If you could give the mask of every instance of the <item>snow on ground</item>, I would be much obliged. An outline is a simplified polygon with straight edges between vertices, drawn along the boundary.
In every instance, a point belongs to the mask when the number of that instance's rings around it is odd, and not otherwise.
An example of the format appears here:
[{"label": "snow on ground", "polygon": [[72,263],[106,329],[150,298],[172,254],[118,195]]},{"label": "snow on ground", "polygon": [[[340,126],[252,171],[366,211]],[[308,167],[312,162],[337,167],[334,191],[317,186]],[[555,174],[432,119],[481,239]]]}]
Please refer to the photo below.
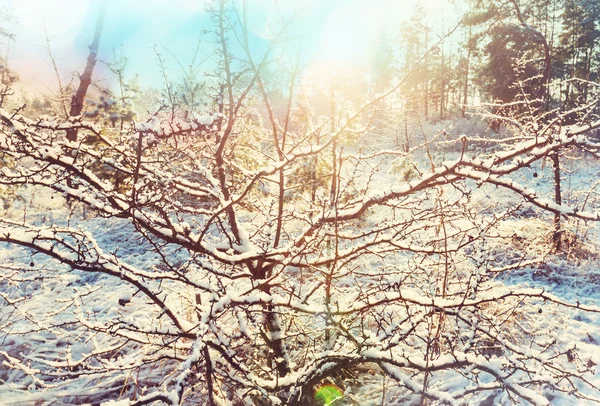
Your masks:
[{"label": "snow on ground", "polygon": [[[0,308],[0,325],[11,323],[11,334],[0,337],[0,350],[17,363],[17,355],[29,360],[24,370],[31,372],[30,376],[0,367],[0,397],[3,405],[53,404],[56,398],[68,403],[68,397],[61,398],[61,385],[43,393],[30,390],[40,385],[33,373],[43,365],[35,362],[50,351],[75,360],[95,349],[93,336],[83,342],[65,342],[69,328],[65,326],[65,337],[50,337],[45,334],[20,336],[19,331],[32,324],[31,317],[56,310],[67,296],[79,295],[87,300],[87,311],[97,312],[98,317],[109,317],[116,312],[122,315],[125,310],[117,306],[118,300],[129,300],[132,293],[128,287],[120,286],[119,281],[108,277],[69,271],[60,275],[60,284],[55,279],[58,275],[48,269],[60,269],[61,265],[22,249],[0,244],[1,267],[21,262],[29,263],[31,268],[22,273],[23,283],[12,287],[5,281],[0,281],[1,293],[29,299],[19,315],[10,305]],[[516,255],[546,255],[542,263],[498,274],[495,279],[504,285],[542,288],[546,291],[572,303],[600,305],[600,225],[566,222],[566,228],[573,238],[567,254],[550,254],[551,215],[525,205],[517,217],[506,219],[499,227],[500,232],[513,237],[512,246],[488,244],[489,254],[498,265],[514,260]],[[541,302],[539,306],[538,326],[547,326],[548,336],[560,341],[566,349],[576,347],[581,353],[579,361],[594,366],[600,363],[600,314],[562,308]],[[89,215],[82,222],[98,237],[100,246],[107,252],[113,252],[132,265],[141,269],[151,269],[160,262],[158,257],[148,254],[148,242],[132,239],[132,226],[118,219],[93,218]],[[345,398],[338,404],[357,405],[406,405],[407,390],[396,385],[374,369],[359,381],[347,375]],[[10,210],[11,217],[35,224],[74,224],[64,201],[54,201],[38,191],[29,190]],[[597,162],[582,159],[566,163],[567,172],[563,183],[566,202],[579,208],[585,204],[590,211],[600,210],[600,199],[595,195],[578,194],[571,191],[589,189],[591,179],[597,179],[600,168]],[[473,204],[490,213],[506,208],[512,200],[512,193],[490,186],[474,188]],[[521,170],[519,181],[526,183],[542,193],[552,195],[552,172],[541,164]],[[93,382],[82,379],[78,392],[84,394],[120,386],[122,381]],[[480,405],[511,404],[507,396],[486,393],[474,398]],[[559,405],[579,405],[584,404],[565,396],[555,397],[552,403]],[[461,385],[459,376],[448,374],[444,386]],[[600,385],[600,368],[596,368],[593,384]],[[100,292],[96,288],[110,286],[110,295]],[[175,262],[178,256],[184,259],[181,253],[170,252]]]},{"label": "snow on ground", "polygon": [[[78,322],[80,312],[86,312],[87,318],[110,320],[127,314],[138,322],[152,323],[150,315],[132,312],[121,304],[130,300],[134,291],[116,278],[100,274],[71,270],[54,260],[21,247],[0,244],[0,265],[4,274],[19,274],[13,280],[21,283],[14,284],[4,279],[0,280],[0,293],[5,294],[7,299],[23,298],[16,309],[4,302],[0,308],[0,326],[11,334],[0,336],[0,351],[13,361],[0,363],[0,405],[79,404],[73,397],[73,393],[83,398],[101,393],[119,391],[124,383],[121,378],[107,377],[101,381],[83,376],[74,388],[71,381],[67,387],[56,382],[43,391],[34,391],[42,385],[33,374],[44,370],[44,364],[52,365],[56,362],[66,362],[67,366],[57,368],[67,376],[70,364],[75,365],[73,371],[77,370],[76,363],[100,348],[112,348],[105,342],[99,344],[97,336],[82,332],[80,337],[74,337],[70,332],[74,330],[73,324]],[[76,206],[71,208],[77,215],[73,216],[64,201],[54,201],[42,190],[27,189],[23,194],[24,199],[17,201],[8,214],[17,221],[24,221],[33,225],[79,226],[85,224],[85,228],[95,235],[101,248],[107,252],[115,253],[130,264],[141,269],[151,269],[159,263],[159,258],[150,252],[147,241],[132,238],[133,226],[119,219],[105,219],[91,217]],[[18,359],[27,359],[30,376],[12,368]],[[39,334],[20,334],[36,326],[36,320],[44,320],[38,326]],[[115,347],[115,364],[128,357],[127,353],[119,354],[119,348]],[[53,331],[63,334],[50,334],[46,331],[47,323],[54,323]],[[176,261],[179,253],[171,253],[171,257]],[[24,263],[29,267],[24,269],[19,266]]]}]

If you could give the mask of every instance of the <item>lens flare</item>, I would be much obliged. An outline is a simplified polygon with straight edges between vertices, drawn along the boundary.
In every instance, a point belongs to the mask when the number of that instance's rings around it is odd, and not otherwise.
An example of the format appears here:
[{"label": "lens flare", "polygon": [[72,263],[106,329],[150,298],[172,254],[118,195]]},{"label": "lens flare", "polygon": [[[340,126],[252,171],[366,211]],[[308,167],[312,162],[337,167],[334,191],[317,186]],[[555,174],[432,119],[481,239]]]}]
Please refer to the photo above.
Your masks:
[{"label": "lens flare", "polygon": [[343,391],[335,385],[327,383],[320,386],[315,390],[315,400],[319,406],[329,406],[333,404],[337,400],[343,397]]}]

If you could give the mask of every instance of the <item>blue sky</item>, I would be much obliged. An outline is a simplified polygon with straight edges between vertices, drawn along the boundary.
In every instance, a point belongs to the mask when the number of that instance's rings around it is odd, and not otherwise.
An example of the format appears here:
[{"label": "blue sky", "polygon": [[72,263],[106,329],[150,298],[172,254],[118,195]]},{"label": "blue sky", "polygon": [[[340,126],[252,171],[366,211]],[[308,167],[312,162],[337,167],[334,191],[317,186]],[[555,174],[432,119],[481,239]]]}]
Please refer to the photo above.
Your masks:
[{"label": "blue sky", "polygon": [[[0,4],[9,7],[17,20],[7,26],[16,36],[16,40],[10,45],[9,62],[20,75],[24,86],[30,88],[55,88],[56,80],[46,48],[44,26],[48,33],[51,48],[64,81],[68,81],[75,71],[82,71],[93,34],[99,0],[0,0]],[[166,57],[167,49],[185,65],[190,62],[191,54],[203,30],[211,26],[202,1],[187,0],[109,0],[99,59],[109,62],[114,51],[122,48],[129,61],[127,71],[129,75],[138,74],[143,85],[155,84],[159,78],[158,64],[153,49],[156,45]],[[297,35],[305,60],[328,60],[341,64],[356,63],[367,56],[373,43],[383,28],[395,35],[412,13],[415,2],[420,1],[424,6],[434,9],[447,4],[448,0],[279,0],[280,7],[289,12],[297,8],[303,9],[291,31]],[[248,0],[249,22],[252,43],[259,48],[267,41],[269,23],[276,18],[272,0]],[[212,39],[209,33],[204,38],[207,53]],[[176,63],[170,63],[174,74],[176,74]],[[96,79],[107,75],[99,70]]]}]

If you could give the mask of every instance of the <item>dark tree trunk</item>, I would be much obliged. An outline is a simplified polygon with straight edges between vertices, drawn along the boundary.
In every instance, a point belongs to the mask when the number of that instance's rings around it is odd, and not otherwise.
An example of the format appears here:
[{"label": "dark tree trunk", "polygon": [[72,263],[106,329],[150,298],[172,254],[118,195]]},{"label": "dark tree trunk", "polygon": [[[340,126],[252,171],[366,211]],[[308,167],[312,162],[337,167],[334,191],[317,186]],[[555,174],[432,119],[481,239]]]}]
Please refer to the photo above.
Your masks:
[{"label": "dark tree trunk", "polygon": [[[559,152],[557,149],[552,155],[553,167],[554,175],[554,179],[555,201],[557,205],[562,205],[561,188],[561,176],[560,165]],[[554,213],[554,229],[553,240],[555,248],[557,252],[561,250],[562,246],[561,242],[562,238],[561,222],[560,213]]]},{"label": "dark tree trunk", "polygon": [[[71,117],[80,115],[83,109],[86,94],[91,83],[93,71],[96,63],[100,39],[104,22],[107,1],[103,0],[100,5],[100,9],[97,18],[95,32],[92,44],[90,46],[90,51],[84,71],[80,78],[80,85],[76,92],[72,97],[69,115]],[[77,129],[69,129],[66,136],[69,141],[77,141]]]}]

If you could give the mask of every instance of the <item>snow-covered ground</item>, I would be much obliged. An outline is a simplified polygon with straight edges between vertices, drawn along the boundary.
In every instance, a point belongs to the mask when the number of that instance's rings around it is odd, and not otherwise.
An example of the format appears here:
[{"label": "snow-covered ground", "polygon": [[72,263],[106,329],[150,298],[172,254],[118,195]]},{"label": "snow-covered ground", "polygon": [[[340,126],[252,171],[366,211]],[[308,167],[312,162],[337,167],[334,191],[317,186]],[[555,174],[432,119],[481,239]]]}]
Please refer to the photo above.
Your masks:
[{"label": "snow-covered ground", "polygon": [[[0,354],[4,357],[0,366],[0,399],[2,405],[56,405],[77,403],[88,395],[97,400],[99,393],[117,391],[126,385],[121,376],[107,377],[102,381],[81,376],[79,380],[68,379],[68,386],[61,384],[61,375],[77,371],[77,361],[98,349],[95,335],[84,331],[73,336],[80,312],[107,321],[116,316],[153,322],[152,317],[139,309],[118,305],[130,302],[133,292],[116,278],[70,270],[56,261],[31,252],[26,249],[2,244],[0,250],[2,274],[14,276],[0,280],[0,292],[4,299],[0,312]],[[498,286],[541,288],[566,302],[600,307],[600,226],[565,220],[565,227],[572,238],[571,245],[560,255],[551,253],[551,215],[525,205],[516,214],[499,222],[496,230],[504,238],[485,240],[489,263],[500,268],[519,259],[540,258],[544,260],[518,269],[491,274]],[[56,201],[40,190],[28,189],[22,194],[23,199],[9,209],[8,215],[15,220],[35,225],[82,225],[96,236],[102,251],[115,253],[124,261],[140,269],[158,269],[162,259],[149,251],[148,241],[134,238],[133,226],[122,220],[96,218],[76,207],[69,209],[64,201]],[[506,321],[520,326],[527,338],[526,330],[545,331],[548,342],[559,345],[568,355],[570,349],[578,349],[577,357],[568,361],[595,370],[591,384],[600,387],[600,371],[596,366],[600,361],[600,314],[540,301],[526,318]],[[358,405],[405,404],[410,397],[407,391],[382,375],[375,364],[372,371],[366,373],[358,380],[351,376],[345,377],[345,396],[339,404]],[[565,201],[572,206],[585,207],[589,211],[600,211],[600,200],[596,193],[578,194],[571,191],[590,189],[590,179],[597,179],[600,164],[588,159],[567,162],[563,186]],[[472,203],[488,216],[506,210],[514,201],[514,194],[489,185],[478,187],[472,185]],[[534,187],[541,193],[552,196],[552,171],[540,165],[521,170],[519,181]],[[469,399],[468,404],[507,405],[514,401],[506,392],[483,392]],[[450,391],[464,383],[459,374],[448,373],[431,382],[431,386]],[[171,365],[166,361],[162,374],[140,368],[136,373],[145,373],[145,387],[159,384],[161,377],[171,373]],[[563,394],[545,394],[555,405],[582,405],[586,402]],[[127,365],[129,354],[116,344],[112,363]],[[58,357],[74,364],[73,368],[61,366],[51,374],[44,370]],[[38,321],[53,322],[65,335],[48,334],[44,323],[35,326]],[[185,253],[167,249],[166,253],[173,263],[185,260]],[[418,403],[420,396],[414,395],[412,401]],[[78,216],[71,216],[71,210],[77,212]],[[596,390],[590,397],[599,397]],[[23,263],[30,265],[25,269],[21,268]]]}]

